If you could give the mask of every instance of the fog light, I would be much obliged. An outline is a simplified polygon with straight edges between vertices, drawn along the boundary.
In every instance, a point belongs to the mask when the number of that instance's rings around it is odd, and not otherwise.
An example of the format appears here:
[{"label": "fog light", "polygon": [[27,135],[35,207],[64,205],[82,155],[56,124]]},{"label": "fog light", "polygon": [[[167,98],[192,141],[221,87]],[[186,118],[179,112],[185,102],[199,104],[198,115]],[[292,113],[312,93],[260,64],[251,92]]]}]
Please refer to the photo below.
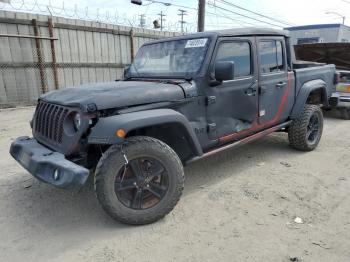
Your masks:
[{"label": "fog light", "polygon": [[54,172],[53,177],[56,182],[59,178],[59,171],[57,168]]}]

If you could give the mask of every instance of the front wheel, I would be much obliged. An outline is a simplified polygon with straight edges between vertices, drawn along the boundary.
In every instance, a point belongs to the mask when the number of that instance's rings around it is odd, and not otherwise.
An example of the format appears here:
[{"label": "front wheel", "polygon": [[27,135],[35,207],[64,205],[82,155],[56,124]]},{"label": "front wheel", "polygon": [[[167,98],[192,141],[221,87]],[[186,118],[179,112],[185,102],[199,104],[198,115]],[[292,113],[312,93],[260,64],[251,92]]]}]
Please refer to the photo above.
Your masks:
[{"label": "front wheel", "polygon": [[294,148],[298,150],[305,151],[310,151],[314,150],[317,146],[321,138],[323,129],[323,116],[322,111],[319,106],[306,104],[302,113],[297,119],[293,120],[292,124],[290,125],[288,130],[288,134],[290,145]]},{"label": "front wheel", "polygon": [[154,222],[160,219],[170,212],[176,205],[182,193],[184,185],[184,173],[182,164],[176,153],[167,145],[159,140],[149,137],[144,137],[140,136],[127,139],[121,148],[119,145],[113,145],[103,154],[97,166],[95,174],[95,189],[97,197],[103,208],[110,216],[119,221],[128,224],[146,224]]}]

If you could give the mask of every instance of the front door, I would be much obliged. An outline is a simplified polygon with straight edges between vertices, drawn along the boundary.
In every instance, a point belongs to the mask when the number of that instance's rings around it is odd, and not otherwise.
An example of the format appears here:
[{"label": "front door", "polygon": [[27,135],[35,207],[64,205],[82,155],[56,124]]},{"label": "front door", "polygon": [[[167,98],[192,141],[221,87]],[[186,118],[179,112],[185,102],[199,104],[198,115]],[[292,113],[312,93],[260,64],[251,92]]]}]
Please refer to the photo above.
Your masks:
[{"label": "front door", "polygon": [[288,77],[285,47],[283,37],[276,37],[272,38],[266,37],[258,37],[257,42],[259,62],[259,124],[263,124],[267,126],[277,124],[279,120],[282,99],[288,86],[287,75]]},{"label": "front door", "polygon": [[219,85],[212,87],[208,87],[207,92],[207,110],[208,132],[210,140],[224,137],[231,134],[250,129],[257,117],[258,105],[258,85],[255,56],[254,37],[246,37],[244,38],[223,38],[219,39],[211,66],[211,72],[214,73],[215,62],[220,61],[234,61],[234,73],[233,80],[224,81]]}]

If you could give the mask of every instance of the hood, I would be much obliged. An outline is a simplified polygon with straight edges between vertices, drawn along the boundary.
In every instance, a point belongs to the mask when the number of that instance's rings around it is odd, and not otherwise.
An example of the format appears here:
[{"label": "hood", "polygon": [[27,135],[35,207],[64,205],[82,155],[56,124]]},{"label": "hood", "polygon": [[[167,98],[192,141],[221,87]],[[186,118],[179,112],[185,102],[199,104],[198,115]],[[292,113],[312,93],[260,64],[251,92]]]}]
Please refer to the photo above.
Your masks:
[{"label": "hood", "polygon": [[305,44],[295,45],[294,47],[296,59],[300,60],[316,62],[336,65],[336,69],[350,70],[350,43],[314,43],[312,44]]},{"label": "hood", "polygon": [[77,106],[86,111],[88,105],[95,104],[98,110],[137,105],[159,102],[174,101],[184,99],[184,92],[180,85],[155,82],[139,81],[117,81],[111,82],[81,85],[82,86],[67,88],[61,90],[53,91],[41,96],[41,99],[48,102],[68,106]]}]

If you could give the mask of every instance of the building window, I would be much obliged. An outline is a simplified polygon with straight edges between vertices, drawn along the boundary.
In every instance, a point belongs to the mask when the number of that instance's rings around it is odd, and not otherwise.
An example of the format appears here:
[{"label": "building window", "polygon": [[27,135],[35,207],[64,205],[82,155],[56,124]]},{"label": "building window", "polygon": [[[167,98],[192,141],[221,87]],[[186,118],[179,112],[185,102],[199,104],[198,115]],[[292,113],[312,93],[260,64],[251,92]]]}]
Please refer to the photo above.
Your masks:
[{"label": "building window", "polygon": [[312,38],[298,38],[297,40],[297,44],[305,44],[312,43],[316,43],[320,42],[319,39],[320,41],[319,37],[314,37]]}]

